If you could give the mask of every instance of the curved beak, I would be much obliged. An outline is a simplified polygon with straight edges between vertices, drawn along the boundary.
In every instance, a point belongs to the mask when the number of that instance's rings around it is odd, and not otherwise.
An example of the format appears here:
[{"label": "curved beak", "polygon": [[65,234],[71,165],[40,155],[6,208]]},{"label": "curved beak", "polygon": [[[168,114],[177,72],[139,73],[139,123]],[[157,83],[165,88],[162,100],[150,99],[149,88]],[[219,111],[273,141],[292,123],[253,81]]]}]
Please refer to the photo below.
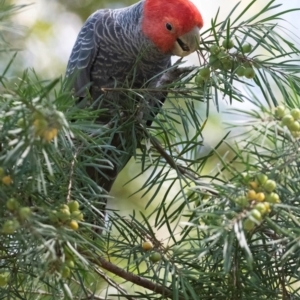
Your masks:
[{"label": "curved beak", "polygon": [[185,34],[177,38],[177,39],[172,50],[172,54],[175,55],[182,57],[186,56],[197,50],[199,46],[200,40],[200,35],[199,30],[200,30],[196,25],[192,30]]}]

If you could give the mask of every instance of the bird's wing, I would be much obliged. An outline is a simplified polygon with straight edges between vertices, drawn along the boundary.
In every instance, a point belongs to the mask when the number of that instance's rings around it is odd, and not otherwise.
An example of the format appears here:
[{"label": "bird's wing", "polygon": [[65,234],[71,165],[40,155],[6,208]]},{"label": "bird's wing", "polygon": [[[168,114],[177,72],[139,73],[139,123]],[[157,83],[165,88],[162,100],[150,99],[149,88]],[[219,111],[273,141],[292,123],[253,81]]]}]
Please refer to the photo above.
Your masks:
[{"label": "bird's wing", "polygon": [[100,45],[100,37],[97,32],[102,20],[105,16],[107,12],[106,10],[99,10],[88,18],[81,30],[78,36],[69,59],[66,72],[66,77],[71,79],[71,84],[75,91],[76,96],[82,97],[86,96],[86,89],[88,88],[91,81],[91,68],[97,55],[98,50]]}]

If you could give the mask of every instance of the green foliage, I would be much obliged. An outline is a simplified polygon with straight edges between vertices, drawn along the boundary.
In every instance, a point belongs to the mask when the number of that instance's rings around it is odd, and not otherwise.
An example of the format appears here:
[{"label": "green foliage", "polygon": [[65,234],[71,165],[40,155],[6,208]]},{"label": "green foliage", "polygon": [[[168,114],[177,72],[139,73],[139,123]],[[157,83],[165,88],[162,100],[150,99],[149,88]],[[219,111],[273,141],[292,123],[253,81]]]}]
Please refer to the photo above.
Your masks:
[{"label": "green foliage", "polygon": [[[161,88],[158,92],[169,91],[169,103],[160,112],[151,128],[146,128],[139,116],[149,89],[135,90],[125,87],[120,91],[128,94],[128,103],[124,104],[115,120],[106,124],[96,124],[97,116],[106,112],[89,108],[83,110],[76,106],[76,101],[60,79],[49,80],[41,79],[32,71],[24,71],[22,77],[12,82],[5,74],[14,61],[9,61],[1,76],[0,115],[0,202],[0,214],[0,298],[7,299],[139,299],[299,299],[299,235],[300,231],[299,186],[300,91],[299,70],[299,51],[293,43],[283,37],[284,28],[276,24],[278,20],[289,16],[293,11],[271,12],[280,5],[270,0],[260,12],[244,21],[244,16],[257,1],[253,0],[235,17],[238,3],[225,20],[218,21],[218,15],[212,20],[210,29],[203,33],[200,47],[201,67],[197,67],[174,83]],[[103,208],[108,194],[89,176],[88,168],[96,168],[104,177],[112,166],[107,157],[107,152],[122,166],[132,153],[141,167],[140,175],[147,173],[149,178],[135,191],[149,196],[146,212],[134,212],[124,218],[116,211],[110,213],[109,221],[103,222]],[[233,108],[227,112],[233,121],[228,124],[229,131],[212,150],[204,152],[204,134],[213,104],[218,110],[224,98],[231,104],[244,101],[245,109]],[[5,5],[5,1],[0,1],[0,10],[4,19],[21,7]],[[116,134],[120,135],[128,152],[113,148],[110,143]],[[197,109],[200,102],[206,106],[206,119],[202,119]],[[136,285],[134,290],[111,274]],[[164,230],[165,239],[161,241],[157,237],[157,230]],[[225,145],[231,155],[223,155],[221,151]],[[103,281],[115,290],[104,289]],[[159,205],[153,209],[153,202],[159,198]],[[242,88],[247,89],[248,94],[242,93]],[[137,107],[136,98],[142,103]]]}]

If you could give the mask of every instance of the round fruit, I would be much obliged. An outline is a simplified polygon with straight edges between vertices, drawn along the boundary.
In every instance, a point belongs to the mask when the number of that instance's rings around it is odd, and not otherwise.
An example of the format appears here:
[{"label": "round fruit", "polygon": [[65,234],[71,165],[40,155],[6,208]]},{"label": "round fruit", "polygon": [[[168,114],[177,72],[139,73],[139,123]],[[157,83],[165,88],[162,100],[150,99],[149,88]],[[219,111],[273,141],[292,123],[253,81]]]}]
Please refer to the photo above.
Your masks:
[{"label": "round fruit", "polygon": [[241,196],[237,198],[236,199],[235,201],[239,206],[244,207],[248,206],[249,203],[247,198],[243,196]]},{"label": "round fruit", "polygon": [[184,248],[182,246],[176,245],[172,247],[172,252],[173,250],[174,255],[179,255],[183,253],[184,252]]},{"label": "round fruit", "polygon": [[268,195],[267,194],[266,201],[270,203],[276,203],[274,204],[279,203],[280,203],[280,199],[278,194],[273,192],[271,193]]},{"label": "round fruit", "polygon": [[69,259],[70,260],[66,260],[66,264],[70,269],[71,267],[71,269],[75,267],[75,264],[73,260]]},{"label": "round fruit", "polygon": [[80,206],[78,202],[78,201],[73,200],[69,202],[68,205],[70,211],[72,212],[77,211],[79,210],[79,206]]},{"label": "round fruit", "polygon": [[71,220],[69,224],[69,227],[74,230],[77,230],[79,227],[78,222],[75,220]]},{"label": "round fruit", "polygon": [[7,186],[11,184],[12,182],[12,178],[8,175],[3,177],[2,178],[2,183]]},{"label": "round fruit", "polygon": [[258,187],[258,185],[256,181],[251,181],[249,184],[252,189],[256,190]]},{"label": "round fruit", "polygon": [[252,209],[250,213],[250,216],[255,219],[255,220],[260,221],[262,220],[262,216],[260,212],[256,209]]},{"label": "round fruit", "polygon": [[162,258],[160,253],[159,252],[155,252],[151,254],[150,259],[151,262],[155,263],[161,260],[161,258]]},{"label": "round fruit", "polygon": [[290,113],[295,120],[299,120],[300,118],[300,109],[296,108],[292,109]]},{"label": "round fruit", "polygon": [[265,194],[262,192],[260,192],[256,194],[256,201],[261,202],[263,202],[265,198]]},{"label": "round fruit", "polygon": [[234,47],[234,42],[230,39],[225,39],[222,44],[222,46],[226,49],[230,49]]},{"label": "round fruit", "polygon": [[69,219],[71,215],[70,211],[68,210],[70,209],[68,209],[63,208],[59,210],[58,215],[58,216],[61,221],[65,221]]},{"label": "round fruit", "polygon": [[32,213],[31,209],[28,207],[21,207],[19,210],[19,216],[22,221],[29,219]]},{"label": "round fruit", "polygon": [[276,182],[273,180],[267,180],[267,182],[263,185],[265,186],[263,186],[266,191],[270,193],[271,192],[273,192],[276,188]]},{"label": "round fruit", "polygon": [[264,174],[258,174],[256,178],[257,178],[257,180],[260,185],[264,185],[267,181],[268,180],[268,176]]},{"label": "round fruit", "polygon": [[51,222],[55,223],[59,221],[58,214],[59,213],[55,210],[52,210],[49,214],[49,218]]},{"label": "round fruit", "polygon": [[15,230],[19,228],[19,224],[17,220],[9,220],[5,222],[2,227],[2,232],[5,234],[12,234],[16,231]]},{"label": "round fruit", "polygon": [[14,210],[18,209],[19,204],[17,200],[15,198],[11,198],[9,199],[8,199],[6,203],[6,207],[11,211],[16,211]]},{"label": "round fruit", "polygon": [[202,76],[198,75],[195,77],[195,82],[198,86],[202,86],[205,81],[205,80]]},{"label": "round fruit", "polygon": [[82,221],[84,220],[83,213],[81,211],[77,210],[75,212],[74,210],[71,214],[71,218],[78,221]]},{"label": "round fruit", "polygon": [[153,249],[154,246],[153,245],[151,241],[146,241],[142,243],[142,247],[144,251],[148,251]]},{"label": "round fruit", "polygon": [[0,274],[0,287],[3,287],[7,284],[8,280],[7,276],[3,274]]},{"label": "round fruit", "polygon": [[210,68],[208,67],[207,67],[200,69],[199,74],[199,75],[205,79],[208,79],[210,76]]},{"label": "round fruit", "polygon": [[259,211],[262,215],[268,212],[267,207],[265,204],[266,203],[259,203],[257,204],[256,204],[254,208]]},{"label": "round fruit", "polygon": [[57,135],[58,133],[58,129],[56,128],[50,128],[52,129],[48,129],[44,131],[42,135],[43,139],[47,141],[48,142],[52,141]]},{"label": "round fruit", "polygon": [[247,53],[251,52],[252,48],[252,45],[250,44],[244,44],[242,47],[242,51],[243,53]]},{"label": "round fruit", "polygon": [[294,122],[294,119],[292,115],[288,114],[286,114],[282,119],[282,123],[283,127],[284,125],[288,126]]},{"label": "round fruit", "polygon": [[257,194],[256,193],[254,190],[249,190],[247,194],[247,198],[250,200],[252,200],[256,199]]},{"label": "round fruit", "polygon": [[17,122],[17,126],[21,128],[24,128],[26,124],[25,120],[23,119],[25,118],[20,118]]},{"label": "round fruit", "polygon": [[210,53],[214,55],[219,53],[220,51],[220,47],[217,45],[212,45],[209,49]]},{"label": "round fruit", "polygon": [[48,124],[47,120],[43,118],[39,118],[34,120],[33,125],[35,129],[35,134],[38,136],[42,137],[45,131],[47,130]]},{"label": "round fruit", "polygon": [[290,131],[300,131],[300,123],[297,121],[295,121],[293,122],[287,126]]},{"label": "round fruit", "polygon": [[232,62],[231,60],[227,60],[222,62],[221,61],[222,69],[227,70],[231,70],[232,68]]},{"label": "round fruit", "polygon": [[254,229],[255,227],[255,223],[251,220],[248,218],[245,220],[244,219],[243,226],[246,231],[250,231]]},{"label": "round fruit", "polygon": [[239,66],[236,71],[237,76],[241,77],[244,76],[245,71],[245,67],[241,66]]},{"label": "round fruit", "polygon": [[247,67],[246,69],[245,67],[244,76],[249,79],[253,79],[255,76],[255,72],[253,68],[251,67]]},{"label": "round fruit", "polygon": [[64,266],[61,272],[62,279],[63,278],[69,278],[71,273],[70,268],[68,266]]},{"label": "round fruit", "polygon": [[300,136],[300,132],[298,131],[292,131],[290,132],[293,137],[295,138],[299,138]]},{"label": "round fruit", "polygon": [[279,118],[283,118],[285,114],[285,107],[283,106],[277,106],[275,109],[275,116]]}]

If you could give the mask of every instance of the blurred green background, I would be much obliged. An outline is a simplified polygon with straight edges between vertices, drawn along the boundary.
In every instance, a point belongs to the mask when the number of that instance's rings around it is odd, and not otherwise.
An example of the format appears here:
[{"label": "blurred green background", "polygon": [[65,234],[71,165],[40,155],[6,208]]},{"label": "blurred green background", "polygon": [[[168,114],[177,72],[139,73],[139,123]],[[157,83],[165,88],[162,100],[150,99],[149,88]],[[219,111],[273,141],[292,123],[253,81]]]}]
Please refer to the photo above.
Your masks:
[{"label": "blurred green background", "polygon": [[[10,76],[15,78],[26,68],[33,68],[42,79],[52,79],[63,75],[70,53],[82,24],[91,13],[98,9],[105,8],[118,8],[130,5],[137,1],[129,0],[118,1],[92,0],[18,0],[10,2],[16,4],[31,4],[22,11],[14,16],[14,21],[19,27],[19,34],[9,33],[7,38],[13,47],[21,49],[17,57],[17,61],[11,71]],[[122,214],[127,215],[131,213],[133,208],[143,210],[147,201],[147,197],[141,199],[141,193],[131,197],[127,197],[140,187],[143,180],[147,179],[147,174],[124,187],[126,181],[139,171],[139,166],[131,161],[119,176],[111,193],[114,198],[109,201],[109,207],[120,210]],[[220,20],[224,19],[238,1],[230,0],[225,1],[219,0],[212,1],[204,0],[193,0],[203,15],[205,25],[202,31],[210,27],[211,19],[215,17],[217,10],[221,6]],[[225,133],[221,125],[221,118],[215,113],[212,117],[205,131],[205,145],[204,152],[214,146]],[[294,34],[294,38],[297,44],[300,22],[300,13],[292,13],[288,23],[282,24],[291,30],[291,35]],[[300,6],[300,0],[292,0],[286,1],[282,0],[283,6],[276,11]],[[248,13],[253,15],[264,7],[268,1],[259,0]],[[191,55],[187,60],[187,64],[200,65],[196,55]],[[0,67],[3,71],[7,64],[7,53],[4,60],[2,55],[0,62]],[[158,234],[158,238],[164,238],[165,232],[163,228]],[[248,4],[250,0],[243,0],[240,10]],[[173,195],[177,193],[179,187],[172,189]],[[161,193],[168,187],[167,182],[163,187]],[[157,201],[161,200],[159,195]],[[199,105],[199,109],[204,108]]]}]

